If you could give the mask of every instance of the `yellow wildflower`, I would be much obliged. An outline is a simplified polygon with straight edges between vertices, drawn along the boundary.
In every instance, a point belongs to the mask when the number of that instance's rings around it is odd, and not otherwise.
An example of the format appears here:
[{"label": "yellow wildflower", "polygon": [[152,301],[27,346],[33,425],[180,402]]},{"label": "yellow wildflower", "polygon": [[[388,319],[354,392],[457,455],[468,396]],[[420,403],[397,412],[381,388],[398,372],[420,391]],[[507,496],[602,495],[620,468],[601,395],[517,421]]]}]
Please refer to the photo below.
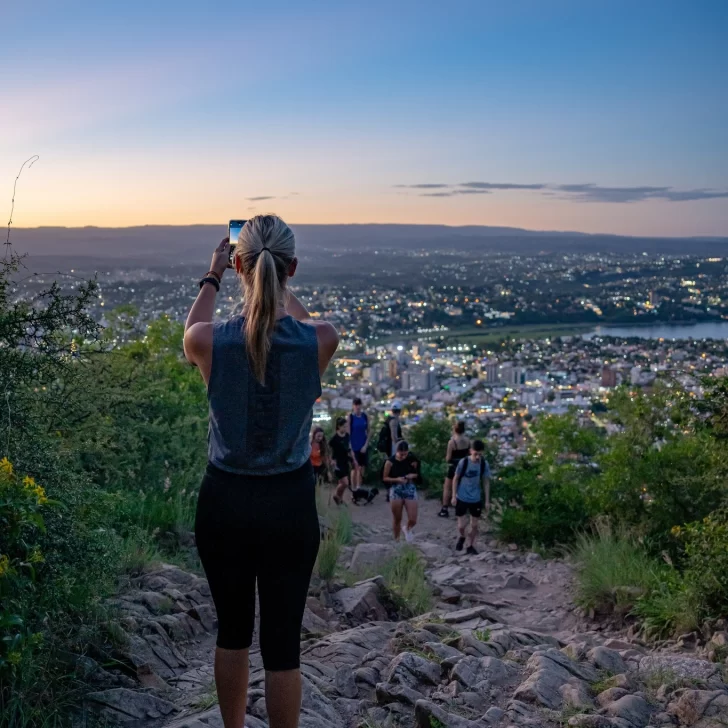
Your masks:
[{"label": "yellow wildflower", "polygon": [[36,497],[38,505],[42,505],[48,502],[48,499],[42,486],[36,485],[33,491]]},{"label": "yellow wildflower", "polygon": [[3,472],[9,476],[13,475],[13,467],[7,457],[3,457],[0,461],[0,472]]},{"label": "yellow wildflower", "polygon": [[44,557],[41,552],[38,546],[34,547],[29,556],[28,561],[31,563],[40,563],[44,562]]},{"label": "yellow wildflower", "polygon": [[35,480],[30,476],[25,476],[23,480],[23,484],[26,489],[33,489],[36,485]]},{"label": "yellow wildflower", "polygon": [[681,527],[676,525],[671,528],[671,534],[675,536],[679,536],[682,530]]},{"label": "yellow wildflower", "polygon": [[10,652],[7,656],[7,661],[12,665],[18,665],[21,660],[21,652]]},{"label": "yellow wildflower", "polygon": [[5,555],[0,555],[0,578],[10,570],[10,565],[8,557]]}]

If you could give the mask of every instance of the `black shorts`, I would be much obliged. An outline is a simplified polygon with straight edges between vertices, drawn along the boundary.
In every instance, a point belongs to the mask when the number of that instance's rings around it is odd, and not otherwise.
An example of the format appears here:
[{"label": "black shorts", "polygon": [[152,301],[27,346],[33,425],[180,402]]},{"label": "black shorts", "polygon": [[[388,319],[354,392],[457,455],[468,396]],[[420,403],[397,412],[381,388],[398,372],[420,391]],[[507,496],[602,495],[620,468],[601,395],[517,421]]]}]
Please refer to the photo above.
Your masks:
[{"label": "black shorts", "polygon": [[366,468],[368,465],[368,450],[364,451],[358,450],[360,451],[354,451],[354,455],[358,465],[363,468]]},{"label": "black shorts", "polygon": [[256,583],[258,592],[260,621],[260,648],[265,669],[271,671],[298,669],[300,662],[300,633],[310,579],[320,544],[320,531],[316,507],[313,469],[310,461],[296,471],[268,476],[251,476],[228,473],[209,464],[202,482],[196,512],[195,533],[198,552],[208,580],[218,619],[217,645],[223,649],[242,650],[251,646],[254,631]]},{"label": "black shorts", "polygon": [[447,476],[446,476],[448,479],[453,480],[455,476],[458,463],[449,463],[448,466],[447,472]]},{"label": "black shorts", "polygon": [[469,514],[475,518],[480,518],[483,510],[483,502],[470,503],[464,502],[458,499],[456,502],[456,506],[455,513],[458,518]]},{"label": "black shorts", "polygon": [[335,471],[335,476],[337,481],[346,478],[350,477],[351,468],[348,463],[345,465],[341,464],[336,466]]}]

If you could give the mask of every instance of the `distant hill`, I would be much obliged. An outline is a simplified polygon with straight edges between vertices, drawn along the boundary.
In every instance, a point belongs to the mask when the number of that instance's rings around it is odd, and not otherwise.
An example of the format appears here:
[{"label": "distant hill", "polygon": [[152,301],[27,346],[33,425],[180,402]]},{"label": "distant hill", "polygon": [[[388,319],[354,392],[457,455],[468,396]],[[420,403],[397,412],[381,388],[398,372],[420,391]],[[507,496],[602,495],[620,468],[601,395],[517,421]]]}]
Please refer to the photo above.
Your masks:
[{"label": "distant hill", "polygon": [[[515,228],[479,226],[454,227],[438,225],[353,224],[349,225],[293,225],[301,255],[310,255],[320,251],[344,253],[348,251],[425,249],[433,251],[460,250],[484,251],[493,250],[524,254],[544,252],[606,252],[717,255],[728,255],[728,238],[653,238],[551,231],[533,231]],[[33,267],[42,267],[41,258],[51,267],[61,264],[98,266],[123,264],[148,266],[197,263],[226,233],[226,226],[194,225],[190,226],[143,226],[123,228],[86,227],[82,228],[49,227],[12,229],[11,241],[18,252],[33,254]]]}]

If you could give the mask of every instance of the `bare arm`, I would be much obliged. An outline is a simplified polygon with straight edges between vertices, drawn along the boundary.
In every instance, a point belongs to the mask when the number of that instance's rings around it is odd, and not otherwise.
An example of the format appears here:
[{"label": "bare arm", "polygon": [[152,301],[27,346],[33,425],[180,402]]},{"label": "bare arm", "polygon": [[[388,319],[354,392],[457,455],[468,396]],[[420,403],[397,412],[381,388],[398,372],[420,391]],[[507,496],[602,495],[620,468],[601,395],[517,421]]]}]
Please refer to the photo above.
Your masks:
[{"label": "bare arm", "polygon": [[[211,369],[212,351],[212,321],[215,305],[217,291],[214,285],[206,283],[201,288],[191,308],[186,321],[183,345],[185,356],[190,363],[198,367],[206,384],[208,383]],[[227,267],[229,258],[229,238],[224,238],[214,251],[210,268],[221,279]]]},{"label": "bare arm", "polygon": [[490,509],[490,478],[486,476],[483,480],[484,491],[485,497],[485,509],[487,513]]}]

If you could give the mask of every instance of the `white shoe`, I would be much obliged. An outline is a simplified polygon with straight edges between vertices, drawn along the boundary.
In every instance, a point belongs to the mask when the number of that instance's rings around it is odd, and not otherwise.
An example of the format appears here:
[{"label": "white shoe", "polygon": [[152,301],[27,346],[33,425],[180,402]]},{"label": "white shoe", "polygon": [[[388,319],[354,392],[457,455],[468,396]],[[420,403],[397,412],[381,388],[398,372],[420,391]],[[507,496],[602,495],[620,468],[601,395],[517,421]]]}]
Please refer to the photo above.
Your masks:
[{"label": "white shoe", "polygon": [[405,537],[407,543],[412,543],[414,540],[414,535],[415,534],[410,531],[405,529],[404,531]]}]

